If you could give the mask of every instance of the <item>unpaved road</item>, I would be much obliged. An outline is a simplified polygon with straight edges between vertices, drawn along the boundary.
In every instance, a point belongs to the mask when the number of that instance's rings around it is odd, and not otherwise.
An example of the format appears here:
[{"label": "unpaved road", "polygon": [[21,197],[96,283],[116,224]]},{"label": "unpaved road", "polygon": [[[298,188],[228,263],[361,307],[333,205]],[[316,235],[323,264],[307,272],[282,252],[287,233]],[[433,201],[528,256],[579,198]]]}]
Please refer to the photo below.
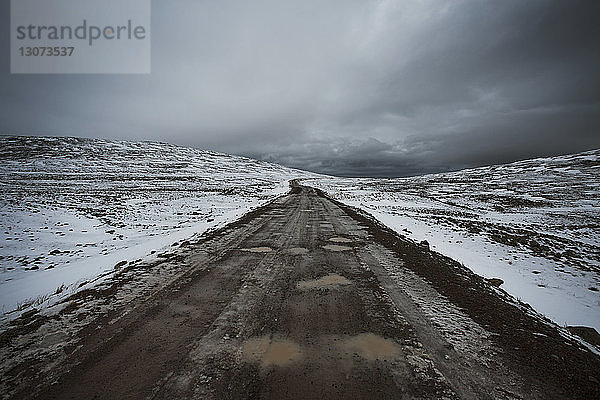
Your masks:
[{"label": "unpaved road", "polygon": [[113,320],[95,321],[82,330],[78,347],[61,363],[61,373],[45,372],[53,380],[37,386],[43,374],[22,374],[25,386],[12,393],[15,398],[98,399],[148,398],[153,399],[412,399],[416,398],[507,399],[592,398],[599,393],[599,358],[572,341],[564,339],[557,330],[454,262],[381,228],[364,216],[325,197],[312,188],[298,186],[288,194],[207,239],[189,245],[184,255],[176,260],[189,266],[185,273]]}]

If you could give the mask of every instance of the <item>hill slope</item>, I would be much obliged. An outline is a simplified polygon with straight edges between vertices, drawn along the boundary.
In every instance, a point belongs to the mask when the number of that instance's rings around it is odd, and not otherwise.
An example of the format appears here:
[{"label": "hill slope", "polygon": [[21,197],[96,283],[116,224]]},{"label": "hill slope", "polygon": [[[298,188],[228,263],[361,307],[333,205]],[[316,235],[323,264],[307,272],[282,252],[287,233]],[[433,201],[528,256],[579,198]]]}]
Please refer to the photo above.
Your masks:
[{"label": "hill slope", "polygon": [[112,141],[70,138],[0,137],[0,303],[5,313],[18,308],[22,310],[51,301],[114,271],[119,263],[158,254],[159,250],[176,242],[228,222],[260,204],[288,190],[288,179],[315,175],[252,159],[160,143]]},{"label": "hill slope", "polygon": [[600,149],[583,153],[558,157],[533,159],[513,163],[417,177],[390,179],[357,179],[323,178],[308,182],[325,190],[337,199],[365,210],[396,231],[418,241],[427,240],[433,249],[461,262],[478,274],[488,278],[499,278],[503,280],[502,288],[560,324],[591,326],[600,331],[600,214]]}]

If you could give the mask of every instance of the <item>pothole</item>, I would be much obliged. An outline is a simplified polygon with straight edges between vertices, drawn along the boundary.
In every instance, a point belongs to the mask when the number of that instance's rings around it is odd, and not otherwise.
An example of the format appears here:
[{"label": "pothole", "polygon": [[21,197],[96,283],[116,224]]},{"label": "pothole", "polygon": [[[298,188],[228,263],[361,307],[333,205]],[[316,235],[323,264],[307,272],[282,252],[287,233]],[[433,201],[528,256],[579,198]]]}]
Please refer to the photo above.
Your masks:
[{"label": "pothole", "polygon": [[318,279],[312,280],[302,281],[298,282],[297,287],[302,290],[308,290],[318,288],[322,288],[342,286],[351,284],[351,281],[344,277],[337,274],[329,274]]},{"label": "pothole", "polygon": [[262,368],[271,367],[283,367],[302,360],[310,364],[317,363],[327,354],[326,358],[335,355],[343,365],[351,366],[357,361],[352,359],[357,356],[371,362],[380,361],[395,361],[403,355],[401,346],[394,341],[370,332],[352,336],[323,336],[315,343],[311,345],[302,345],[291,340],[267,335],[249,339],[242,343],[240,348],[243,358],[248,362],[259,364]]},{"label": "pothole", "polygon": [[306,254],[310,251],[308,249],[301,247],[293,247],[288,250],[288,254],[289,253],[293,255],[299,255]]},{"label": "pothole", "polygon": [[364,358],[370,361],[381,360],[392,360],[398,358],[401,353],[401,348],[397,343],[391,340],[372,333],[363,333],[341,341],[340,344],[345,351],[355,353]]},{"label": "pothole", "polygon": [[329,244],[322,247],[328,250],[338,252],[350,250],[352,249],[351,247],[338,245],[334,244]]},{"label": "pothole", "polygon": [[335,243],[349,243],[353,242],[352,240],[344,237],[333,237],[328,240]]},{"label": "pothole", "polygon": [[248,361],[260,363],[264,367],[272,365],[281,366],[287,365],[301,358],[302,354],[298,345],[293,341],[285,339],[275,339],[268,336],[250,339],[243,343],[242,348],[242,352],[244,356]]},{"label": "pothole", "polygon": [[272,251],[273,250],[269,247],[255,247],[251,248],[244,248],[240,250],[254,253],[267,253]]}]

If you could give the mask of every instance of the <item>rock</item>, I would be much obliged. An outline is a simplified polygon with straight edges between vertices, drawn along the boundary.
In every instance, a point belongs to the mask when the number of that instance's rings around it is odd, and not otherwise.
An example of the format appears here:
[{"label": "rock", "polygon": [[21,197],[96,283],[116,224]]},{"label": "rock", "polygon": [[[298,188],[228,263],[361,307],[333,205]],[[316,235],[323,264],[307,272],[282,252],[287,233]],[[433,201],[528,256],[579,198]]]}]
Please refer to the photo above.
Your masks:
[{"label": "rock", "polygon": [[585,326],[567,326],[567,329],[572,333],[580,337],[589,343],[596,346],[600,346],[600,335],[594,328]]},{"label": "rock", "polygon": [[429,249],[430,247],[430,246],[427,240],[424,240],[419,243],[420,246],[426,249]]},{"label": "rock", "polygon": [[495,287],[500,287],[504,282],[502,279],[498,278],[489,278],[487,280],[489,284]]}]

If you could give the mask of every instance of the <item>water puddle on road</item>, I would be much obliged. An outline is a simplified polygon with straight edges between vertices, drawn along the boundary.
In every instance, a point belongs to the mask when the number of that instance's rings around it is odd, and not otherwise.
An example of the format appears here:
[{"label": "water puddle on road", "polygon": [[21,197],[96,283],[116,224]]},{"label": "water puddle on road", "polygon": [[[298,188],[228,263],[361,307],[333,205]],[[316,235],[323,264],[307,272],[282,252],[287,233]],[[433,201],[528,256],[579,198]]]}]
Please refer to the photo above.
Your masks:
[{"label": "water puddle on road", "polygon": [[353,240],[343,237],[333,237],[328,240],[335,243],[351,243],[352,241]]},{"label": "water puddle on road", "polygon": [[301,255],[306,254],[310,251],[308,249],[301,247],[293,247],[288,250],[288,253],[294,255]]},{"label": "water puddle on road", "polygon": [[392,360],[398,358],[401,353],[399,345],[393,341],[382,337],[372,333],[364,333],[342,340],[340,346],[347,352],[355,353],[370,361],[381,360]]},{"label": "water puddle on road", "polygon": [[272,251],[273,250],[269,247],[255,247],[251,248],[244,248],[240,250],[254,253],[267,253]]},{"label": "water puddle on road", "polygon": [[329,275],[313,280],[302,281],[298,282],[297,287],[302,290],[307,290],[319,288],[325,288],[342,286],[351,284],[351,281],[344,277],[337,274],[329,274]]},{"label": "water puddle on road", "polygon": [[350,250],[352,249],[351,247],[338,245],[334,244],[329,244],[322,247],[328,250],[338,252]]},{"label": "water puddle on road", "polygon": [[241,345],[242,356],[246,361],[260,364],[263,368],[272,366],[283,367],[303,359],[310,363],[317,363],[326,354],[336,354],[341,363],[350,365],[354,364],[351,355],[358,356],[370,362],[379,361],[391,361],[396,360],[402,356],[400,345],[390,339],[369,332],[353,336],[325,336],[317,343],[311,346],[302,346],[292,340],[279,338],[273,338],[267,335],[249,339]]},{"label": "water puddle on road", "polygon": [[242,348],[242,353],[246,359],[252,362],[258,362],[264,367],[272,365],[279,366],[285,366],[301,358],[301,354],[300,347],[294,342],[290,340],[270,338],[269,336],[264,336],[258,338],[250,339],[243,343]]}]

